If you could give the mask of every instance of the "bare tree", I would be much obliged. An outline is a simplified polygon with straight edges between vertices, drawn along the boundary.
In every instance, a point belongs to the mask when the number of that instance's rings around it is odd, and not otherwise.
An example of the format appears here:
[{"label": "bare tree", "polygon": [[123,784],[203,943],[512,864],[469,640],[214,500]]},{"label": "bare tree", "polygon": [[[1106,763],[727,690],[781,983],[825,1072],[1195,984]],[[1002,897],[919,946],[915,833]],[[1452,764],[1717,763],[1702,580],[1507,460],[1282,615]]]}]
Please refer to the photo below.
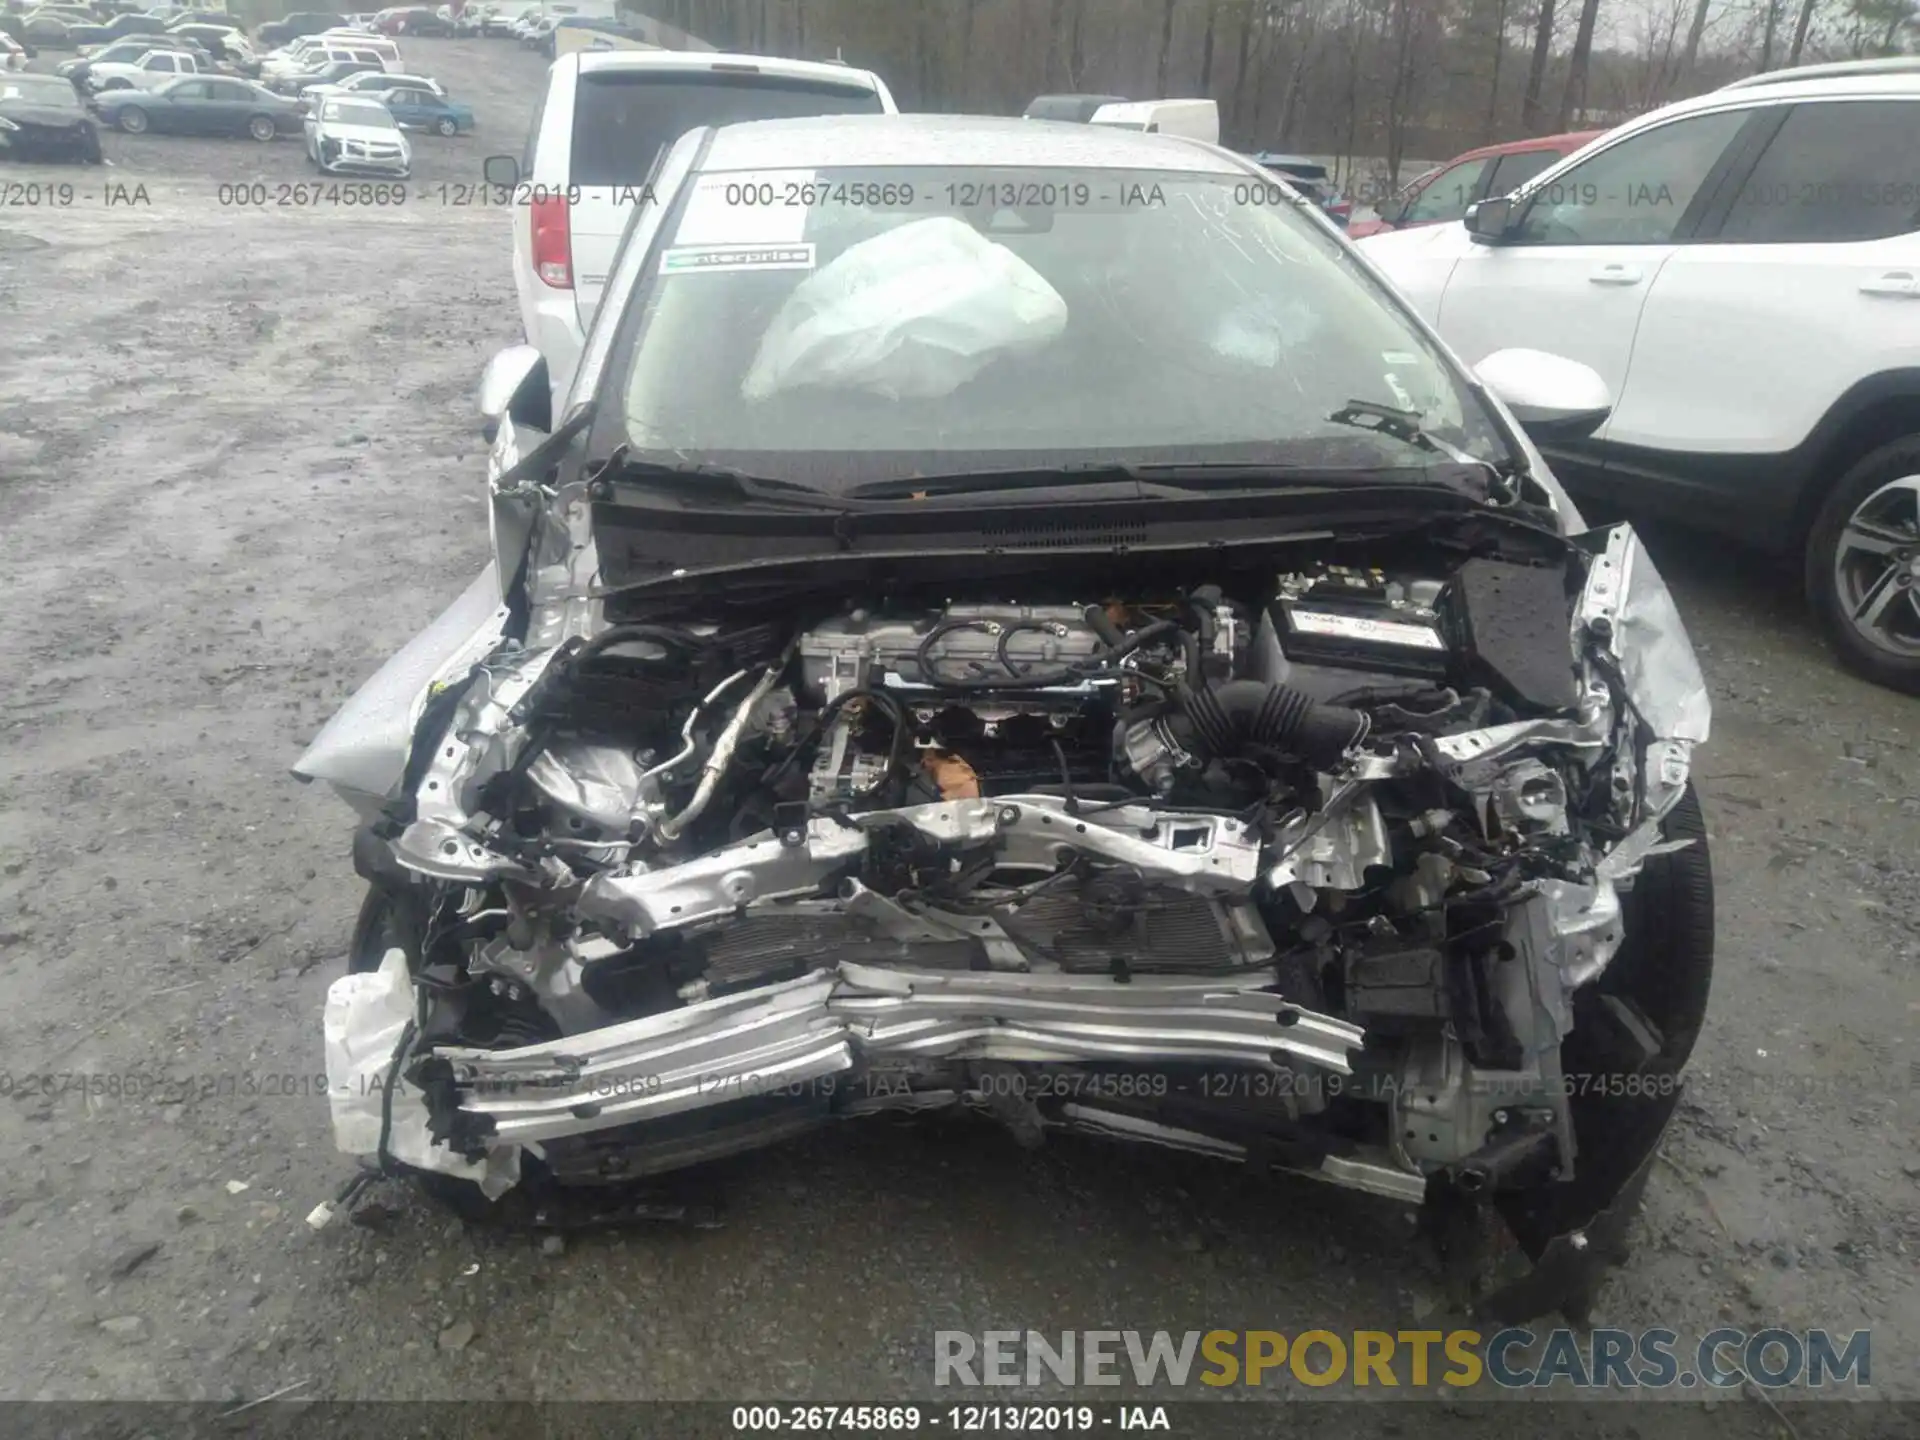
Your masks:
[{"label": "bare tree", "polygon": [[1649,0],[1649,8],[1639,34],[1638,75],[1621,88],[1620,99],[1632,108],[1646,108],[1665,103],[1681,68],[1676,52],[1683,22],[1696,0]]},{"label": "bare tree", "polygon": [[1764,14],[1763,39],[1759,67],[1759,71],[1764,72],[1771,69],[1781,11],[1782,0],[1767,0]]},{"label": "bare tree", "polygon": [[1250,55],[1256,21],[1262,18],[1265,7],[1264,0],[1239,0],[1241,12],[1237,45],[1234,89],[1229,107],[1229,125],[1235,135],[1245,135],[1242,126],[1249,74]]},{"label": "bare tree", "polygon": [[1201,95],[1211,95],[1216,32],[1221,0],[1207,0],[1207,5],[1203,38],[1200,76],[1198,89]]},{"label": "bare tree", "polygon": [[1171,54],[1175,12],[1178,0],[1163,0],[1160,39],[1155,85],[1155,95],[1164,98],[1166,94],[1170,58]]},{"label": "bare tree", "polygon": [[1710,7],[1712,0],[1697,0],[1681,64],[1681,75],[1690,76],[1694,70]]},{"label": "bare tree", "polygon": [[1403,151],[1414,53],[1414,8],[1412,0],[1393,0],[1391,12],[1392,71],[1386,98],[1386,157],[1389,173],[1395,177]]},{"label": "bare tree", "polygon": [[1375,15],[1372,9],[1356,0],[1348,0],[1342,20],[1348,46],[1348,63],[1345,69],[1345,121],[1341,152],[1344,166],[1350,166],[1356,153],[1362,107],[1362,55],[1370,46]]},{"label": "bare tree", "polygon": [[1570,57],[1568,75],[1559,111],[1558,128],[1563,131],[1568,129],[1573,117],[1585,110],[1593,38],[1600,0],[1583,0],[1573,50]]},{"label": "bare tree", "polygon": [[916,0],[913,33],[913,45],[918,109],[929,110],[938,108],[934,96],[933,27],[932,18],[937,7],[937,0]]},{"label": "bare tree", "polygon": [[964,111],[967,105],[972,74],[972,55],[975,14],[978,0],[961,0],[961,24],[958,42],[957,93],[948,97],[956,109]]},{"label": "bare tree", "polygon": [[1544,129],[1545,115],[1541,99],[1553,33],[1555,0],[1541,0],[1526,86],[1522,102],[1523,125],[1530,134],[1538,134]]},{"label": "bare tree", "polygon": [[1803,0],[1801,5],[1788,55],[1787,64],[1792,66],[1799,65],[1810,27],[1816,0]]},{"label": "bare tree", "polygon": [[1283,148],[1288,145],[1293,135],[1299,107],[1311,65],[1320,53],[1319,30],[1322,13],[1319,5],[1308,3],[1298,9],[1289,28],[1293,45],[1293,53],[1288,72],[1276,129],[1277,141]]},{"label": "bare tree", "polygon": [[1498,120],[1501,72],[1506,44],[1506,29],[1510,0],[1495,0],[1492,30],[1492,61],[1488,87],[1487,108],[1482,129],[1482,140],[1490,140]]}]

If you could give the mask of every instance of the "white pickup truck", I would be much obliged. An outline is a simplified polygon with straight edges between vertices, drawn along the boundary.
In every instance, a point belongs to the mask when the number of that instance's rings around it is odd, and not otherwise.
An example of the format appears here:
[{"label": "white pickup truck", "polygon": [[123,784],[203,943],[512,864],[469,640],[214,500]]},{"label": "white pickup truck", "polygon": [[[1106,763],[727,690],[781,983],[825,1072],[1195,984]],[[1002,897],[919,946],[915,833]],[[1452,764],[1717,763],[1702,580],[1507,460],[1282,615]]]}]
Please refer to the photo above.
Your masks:
[{"label": "white pickup truck", "polygon": [[162,82],[184,74],[204,73],[205,69],[193,54],[185,51],[167,50],[152,50],[136,61],[95,63],[87,70],[86,85],[95,93],[118,89],[133,88],[150,89]]}]

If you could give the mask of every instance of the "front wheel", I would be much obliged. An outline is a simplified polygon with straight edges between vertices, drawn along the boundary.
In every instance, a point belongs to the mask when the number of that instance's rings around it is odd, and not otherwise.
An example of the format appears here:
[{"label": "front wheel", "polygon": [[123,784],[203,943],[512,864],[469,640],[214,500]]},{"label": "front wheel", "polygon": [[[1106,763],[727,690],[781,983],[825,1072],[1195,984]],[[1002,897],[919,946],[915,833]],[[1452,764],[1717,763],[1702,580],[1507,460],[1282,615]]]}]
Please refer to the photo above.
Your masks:
[{"label": "front wheel", "polygon": [[277,133],[277,125],[271,117],[263,115],[257,115],[249,119],[247,130],[252,138],[263,143],[272,141]]},{"label": "front wheel", "polygon": [[115,117],[115,122],[122,131],[132,134],[143,134],[149,129],[149,118],[145,111],[138,106],[130,105],[122,108]]},{"label": "front wheel", "polygon": [[1598,981],[1574,994],[1574,1029],[1564,1038],[1560,1056],[1575,1142],[1573,1176],[1496,1196],[1494,1204],[1533,1269],[1479,1298],[1482,1313],[1501,1324],[1518,1324],[1558,1308],[1581,1325],[1605,1267],[1626,1259],[1631,1225],[1684,1087],[1682,1075],[1703,1026],[1711,991],[1715,943],[1715,905],[1708,832],[1698,795],[1690,785],[1662,823],[1662,839],[1684,847],[1648,858],[1622,903],[1623,942]]},{"label": "front wheel", "polygon": [[119,78],[112,78],[105,81],[101,87],[103,92],[125,90],[131,88],[130,82]]},{"label": "front wheel", "polygon": [[1805,560],[1805,578],[1810,603],[1844,662],[1856,672],[1880,684],[1909,693],[1920,693],[1920,434],[1910,434],[1877,448],[1856,462],[1837,482],[1810,529]]},{"label": "front wheel", "polygon": [[458,127],[455,121],[449,117],[442,117],[435,126],[437,132],[440,136],[450,138],[457,134]]}]

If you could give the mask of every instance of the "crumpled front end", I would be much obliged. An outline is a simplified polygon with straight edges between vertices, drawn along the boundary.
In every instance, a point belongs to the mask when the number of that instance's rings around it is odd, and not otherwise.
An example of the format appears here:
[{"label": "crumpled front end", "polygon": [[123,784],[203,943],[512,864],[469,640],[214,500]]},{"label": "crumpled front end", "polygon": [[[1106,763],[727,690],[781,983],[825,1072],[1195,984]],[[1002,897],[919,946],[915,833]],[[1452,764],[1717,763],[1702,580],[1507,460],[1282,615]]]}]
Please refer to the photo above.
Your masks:
[{"label": "crumpled front end", "polygon": [[660,1174],[860,1115],[966,1108],[1032,1144],[1059,1130],[1167,1146],[1312,1176],[1446,1212],[1493,1203],[1557,1278],[1493,1298],[1496,1311],[1565,1302],[1615,1250],[1605,1221],[1643,1181],[1701,1016],[1711,955],[1711,890],[1688,772],[1710,710],[1684,631],[1639,539],[1624,525],[1508,558],[1400,548],[1368,567],[1285,556],[1177,565],[1119,595],[1068,565],[972,586],[945,579],[850,599],[834,586],[726,606],[690,598],[610,609],[568,578],[591,573],[591,532],[530,554],[527,620],[510,636],[500,616],[411,712],[419,728],[405,774],[356,840],[356,860],[386,918],[328,999],[328,1055],[339,1147],[502,1192],[520,1183],[590,1186]]}]

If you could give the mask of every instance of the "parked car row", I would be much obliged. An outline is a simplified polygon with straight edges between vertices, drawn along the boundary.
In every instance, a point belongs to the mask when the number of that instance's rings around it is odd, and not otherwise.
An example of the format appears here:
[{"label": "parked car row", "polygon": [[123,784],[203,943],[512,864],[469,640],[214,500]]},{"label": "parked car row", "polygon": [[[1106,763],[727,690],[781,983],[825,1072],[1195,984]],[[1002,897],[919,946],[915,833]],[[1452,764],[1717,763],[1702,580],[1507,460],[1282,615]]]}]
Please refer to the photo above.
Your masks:
[{"label": "parked car row", "polygon": [[411,174],[411,148],[401,132],[413,129],[451,137],[474,129],[474,114],[433,77],[400,71],[398,49],[382,37],[367,37],[373,50],[350,49],[345,59],[329,33],[306,38],[270,55],[261,80],[242,77],[176,33],[127,37],[60,65],[54,76],[6,72],[7,89],[0,93],[0,155],[21,159],[100,161],[97,121],[127,133],[248,136],[262,143],[289,134],[305,134],[310,160],[326,173]]},{"label": "parked car row", "polygon": [[134,36],[182,36],[214,50],[231,49],[226,57],[239,65],[252,61],[253,53],[240,21],[224,11],[190,10],[175,6],[161,6],[147,11],[125,10],[118,13],[78,4],[53,3],[38,6],[17,17],[6,17],[5,27],[16,42],[48,49],[74,49],[82,51]]}]

